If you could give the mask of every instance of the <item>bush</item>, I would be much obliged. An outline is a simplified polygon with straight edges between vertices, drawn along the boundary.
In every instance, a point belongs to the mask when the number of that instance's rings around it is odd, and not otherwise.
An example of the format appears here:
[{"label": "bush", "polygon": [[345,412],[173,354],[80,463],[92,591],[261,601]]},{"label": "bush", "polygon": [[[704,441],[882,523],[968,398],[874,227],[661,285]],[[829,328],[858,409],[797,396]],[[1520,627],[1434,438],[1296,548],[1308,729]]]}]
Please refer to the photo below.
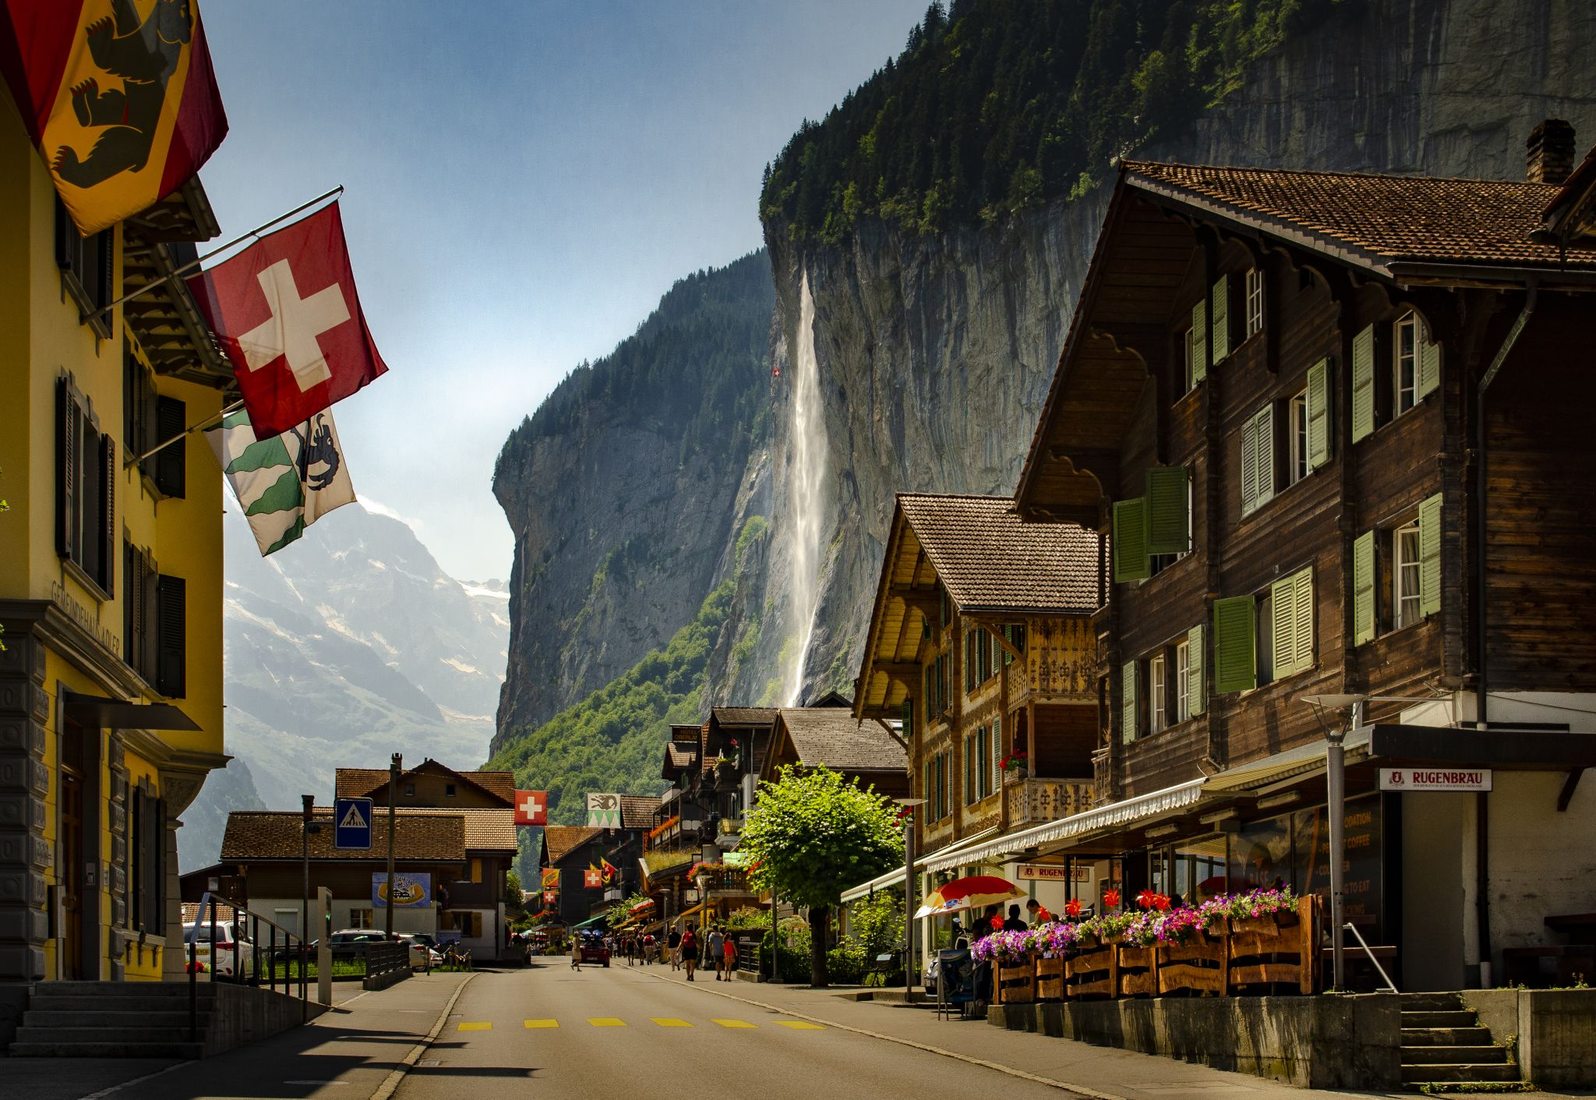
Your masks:
[{"label": "bush", "polygon": [[866,956],[863,946],[856,941],[849,940],[831,949],[827,954],[828,977],[832,982],[843,984],[862,984],[871,960]]}]

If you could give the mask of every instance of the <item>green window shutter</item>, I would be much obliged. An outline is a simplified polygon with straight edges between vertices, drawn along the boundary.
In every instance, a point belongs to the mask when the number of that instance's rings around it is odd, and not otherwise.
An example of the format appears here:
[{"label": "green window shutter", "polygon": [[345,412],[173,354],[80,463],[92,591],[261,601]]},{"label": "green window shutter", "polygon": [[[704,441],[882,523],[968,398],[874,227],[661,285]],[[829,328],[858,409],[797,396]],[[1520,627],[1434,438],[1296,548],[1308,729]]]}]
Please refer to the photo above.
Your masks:
[{"label": "green window shutter", "polygon": [[1207,303],[1200,301],[1192,308],[1192,323],[1190,332],[1188,337],[1192,362],[1192,376],[1194,383],[1205,380],[1208,363],[1208,340]]},{"label": "green window shutter", "polygon": [[1294,620],[1294,577],[1289,577],[1273,583],[1270,590],[1270,660],[1273,680],[1278,680],[1297,671]]},{"label": "green window shutter", "polygon": [[1372,434],[1375,426],[1374,386],[1374,330],[1371,324],[1358,333],[1353,341],[1352,382],[1351,438],[1354,443]]},{"label": "green window shutter", "polygon": [[1256,424],[1256,417],[1248,419],[1243,425],[1241,439],[1241,508],[1243,516],[1256,508],[1258,493],[1257,453],[1255,440]]},{"label": "green window shutter", "polygon": [[991,766],[994,779],[994,789],[998,784],[998,779],[1000,771],[1000,762],[1004,753],[1002,733],[1002,718],[998,716],[993,719],[992,734],[992,745]]},{"label": "green window shutter", "polygon": [[1254,507],[1259,506],[1271,499],[1275,489],[1275,454],[1273,424],[1273,404],[1266,404],[1256,415],[1253,439],[1255,449],[1256,489]]},{"label": "green window shutter", "polygon": [[1204,639],[1204,627],[1200,624],[1188,630],[1187,645],[1187,684],[1188,706],[1191,715],[1195,716],[1204,712],[1205,706],[1204,655],[1203,651]]},{"label": "green window shutter", "polygon": [[1441,593],[1442,496],[1438,493],[1421,502],[1419,511],[1420,575],[1420,613],[1426,616],[1438,613],[1441,607]]},{"label": "green window shutter", "polygon": [[1293,663],[1293,672],[1305,671],[1313,667],[1314,641],[1314,606],[1313,569],[1309,567],[1296,575],[1294,579],[1293,605],[1295,653]]},{"label": "green window shutter", "polygon": [[1230,298],[1229,275],[1220,277],[1212,287],[1211,304],[1212,330],[1211,334],[1213,363],[1217,365],[1228,356],[1230,349],[1229,341],[1230,331],[1228,307]]},{"label": "green window shutter", "polygon": [[975,801],[975,777],[973,763],[975,744],[974,734],[965,736],[963,746],[964,799],[965,805]]},{"label": "green window shutter", "polygon": [[1145,497],[1115,502],[1113,508],[1113,544],[1114,578],[1117,582],[1144,579],[1150,575],[1147,541],[1147,511]]},{"label": "green window shutter", "polygon": [[914,732],[914,707],[912,698],[906,697],[902,704],[901,715],[901,733],[906,743],[912,743]]},{"label": "green window shutter", "polygon": [[1440,346],[1431,340],[1427,325],[1420,321],[1418,328],[1418,356],[1415,399],[1421,400],[1438,387],[1440,367]]},{"label": "green window shutter", "polygon": [[1354,645],[1361,645],[1375,638],[1375,531],[1369,531],[1358,537],[1353,544],[1353,609],[1352,620]]},{"label": "green window shutter", "polygon": [[1189,470],[1185,466],[1167,467],[1152,467],[1147,474],[1146,508],[1147,512],[1147,554],[1185,553],[1190,547],[1189,517],[1190,511]]},{"label": "green window shutter", "polygon": [[1132,661],[1122,664],[1122,697],[1121,715],[1122,743],[1129,743],[1135,740],[1137,735],[1137,662]]},{"label": "green window shutter", "polygon": [[1256,686],[1256,642],[1255,601],[1250,595],[1216,600],[1213,609],[1215,693],[1249,690]]},{"label": "green window shutter", "polygon": [[1309,468],[1316,469],[1327,463],[1330,457],[1328,390],[1328,359],[1321,361],[1310,368],[1307,378],[1306,397],[1307,433],[1307,456]]}]

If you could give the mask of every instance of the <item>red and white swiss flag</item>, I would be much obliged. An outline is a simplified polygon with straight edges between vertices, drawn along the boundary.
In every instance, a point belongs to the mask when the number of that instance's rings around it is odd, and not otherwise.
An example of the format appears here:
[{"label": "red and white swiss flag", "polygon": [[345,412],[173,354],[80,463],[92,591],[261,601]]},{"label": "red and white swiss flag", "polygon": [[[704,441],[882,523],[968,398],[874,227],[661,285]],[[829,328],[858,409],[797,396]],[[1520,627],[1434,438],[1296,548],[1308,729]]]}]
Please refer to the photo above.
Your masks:
[{"label": "red and white swiss flag", "polygon": [[520,826],[543,826],[547,824],[548,797],[546,791],[528,791],[516,790],[514,794],[515,812],[515,825]]},{"label": "red and white swiss flag", "polygon": [[263,238],[238,255],[186,281],[232,363],[254,431],[259,438],[282,434],[377,378],[387,370],[370,333],[360,307],[337,202]]}]

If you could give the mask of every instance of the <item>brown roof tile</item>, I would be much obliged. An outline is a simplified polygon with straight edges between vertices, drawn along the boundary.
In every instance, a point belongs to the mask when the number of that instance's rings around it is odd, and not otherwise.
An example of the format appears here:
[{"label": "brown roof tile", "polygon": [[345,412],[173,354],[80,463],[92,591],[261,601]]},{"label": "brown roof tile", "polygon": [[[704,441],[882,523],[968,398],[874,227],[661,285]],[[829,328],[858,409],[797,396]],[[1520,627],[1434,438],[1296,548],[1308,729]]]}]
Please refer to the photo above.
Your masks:
[{"label": "brown roof tile", "polygon": [[[223,861],[301,859],[302,814],[297,811],[234,811],[229,814],[222,845]],[[401,808],[395,820],[395,850],[397,858],[409,861],[432,860],[462,861],[465,857],[465,823],[461,812],[415,813]],[[386,861],[386,843],[374,843],[369,850],[340,850],[335,848],[332,808],[315,808],[313,818],[323,826],[310,836],[309,852],[312,860],[365,861]]]},{"label": "brown roof tile", "polygon": [[780,711],[780,719],[802,763],[809,766],[824,765],[834,770],[847,772],[868,771],[904,771],[908,765],[905,746],[881,723],[873,719],[856,720],[849,710],[837,708],[785,708]]},{"label": "brown roof tile", "polygon": [[897,503],[950,597],[965,611],[1053,612],[1091,614],[1099,607],[1099,535],[1072,524],[1021,522],[1012,498],[908,494],[899,494]]},{"label": "brown roof tile", "polygon": [[712,711],[712,720],[721,725],[752,726],[769,726],[773,724],[778,713],[778,708],[748,707],[714,707]]},{"label": "brown roof tile", "polygon": [[585,843],[601,834],[602,830],[583,826],[567,826],[551,825],[545,827],[543,833],[543,843],[547,850],[550,864],[557,863]]},{"label": "brown roof tile", "polygon": [[[1424,177],[1200,166],[1131,161],[1121,163],[1128,185],[1261,225],[1275,234],[1296,235],[1320,249],[1360,253],[1375,268],[1403,262],[1558,268],[1565,266],[1555,244],[1534,242],[1529,235],[1541,226],[1544,211],[1560,192],[1556,185]],[[1596,271],[1596,249],[1569,249],[1566,267]]]},{"label": "brown roof tile", "polygon": [[[515,852],[517,848],[517,828],[514,822],[515,811],[510,808],[463,808],[456,810],[437,808],[406,808],[400,813],[461,816],[464,820],[464,846],[467,851],[482,851]],[[382,820],[382,810],[378,809],[378,819]]]},{"label": "brown roof tile", "polygon": [[[410,775],[425,769],[446,772],[475,785],[509,805],[513,804],[515,784],[513,771],[458,771],[429,758],[413,768],[405,770],[404,775]],[[335,789],[337,797],[366,797],[386,784],[389,774],[388,769],[339,768],[335,772]]]},{"label": "brown roof tile", "polygon": [[387,782],[389,772],[385,769],[339,768],[335,770],[335,795],[340,798],[364,797]]},{"label": "brown roof tile", "polygon": [[639,796],[621,795],[621,828],[626,829],[635,829],[648,830],[654,826],[653,814],[660,804],[660,798],[656,796]]}]

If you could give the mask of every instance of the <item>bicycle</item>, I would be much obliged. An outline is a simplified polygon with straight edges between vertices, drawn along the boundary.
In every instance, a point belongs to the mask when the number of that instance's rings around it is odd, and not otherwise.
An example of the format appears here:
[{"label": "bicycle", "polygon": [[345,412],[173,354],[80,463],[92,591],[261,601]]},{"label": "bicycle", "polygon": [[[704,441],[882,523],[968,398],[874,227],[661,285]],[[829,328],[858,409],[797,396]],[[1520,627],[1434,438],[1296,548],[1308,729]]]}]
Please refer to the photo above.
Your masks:
[{"label": "bicycle", "polygon": [[473,969],[471,951],[456,943],[451,943],[446,945],[443,951],[443,959],[442,968],[449,968],[468,971]]}]

